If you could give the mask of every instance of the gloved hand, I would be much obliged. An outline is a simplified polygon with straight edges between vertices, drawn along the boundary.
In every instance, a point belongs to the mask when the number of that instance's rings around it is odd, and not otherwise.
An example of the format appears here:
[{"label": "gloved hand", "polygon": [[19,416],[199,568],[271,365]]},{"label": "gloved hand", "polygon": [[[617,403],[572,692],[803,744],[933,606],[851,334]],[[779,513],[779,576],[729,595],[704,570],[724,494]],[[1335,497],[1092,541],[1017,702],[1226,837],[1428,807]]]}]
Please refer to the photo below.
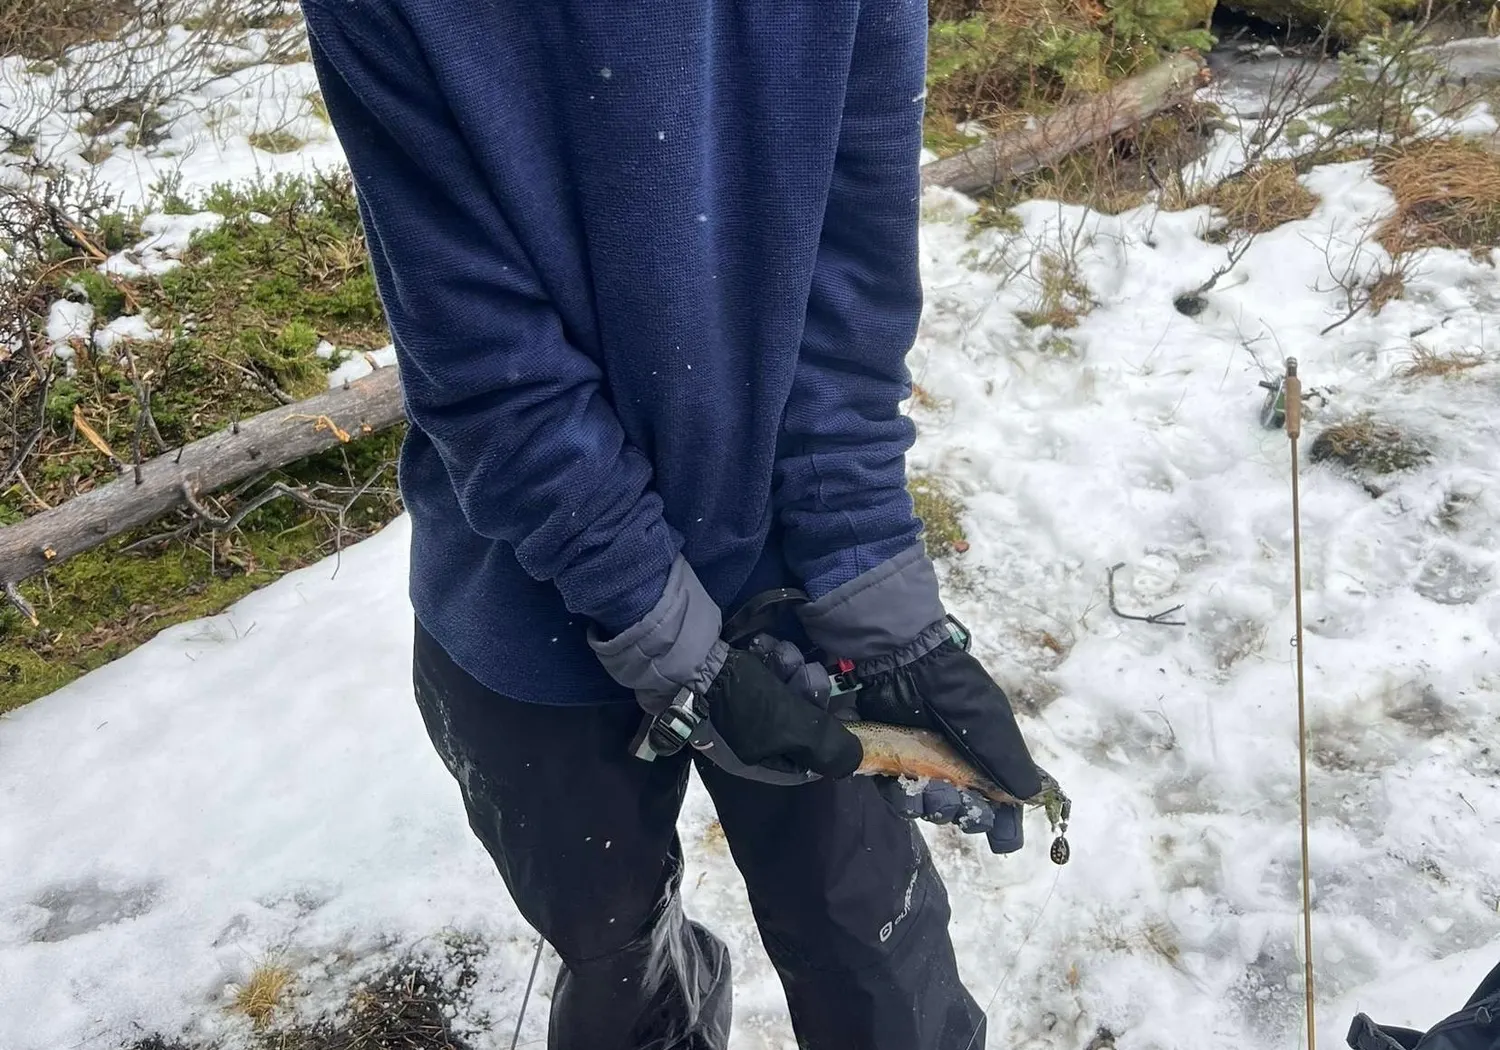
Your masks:
[{"label": "gloved hand", "polygon": [[[852,699],[862,719],[938,730],[972,763],[1017,799],[1031,799],[1044,785],[1020,731],[1008,698],[969,650],[968,633],[948,615],[941,602],[935,569],[919,543],[797,611],[810,640],[831,659],[851,661],[859,688]],[[1007,853],[1022,846],[1020,807],[994,807],[991,849]],[[921,798],[921,816],[963,812],[963,800],[929,798],[925,791]]]},{"label": "gloved hand", "polygon": [[[935,824],[953,824],[965,833],[986,835],[991,851],[998,854],[1016,852],[1024,843],[1021,807],[995,805],[982,796],[942,781],[930,780],[919,788],[914,782],[886,776],[876,776],[871,778],[878,792],[897,813],[910,819],[923,819]],[[825,666],[810,661],[794,644],[760,633],[750,640],[747,651],[759,657],[790,689],[821,707],[830,707],[832,684]],[[845,693],[839,699],[847,703],[831,706],[835,713],[853,718],[857,713],[854,704],[857,693]]]},{"label": "gloved hand", "polygon": [[937,824],[953,824],[965,833],[985,835],[991,852],[1000,854],[1015,853],[1024,846],[1023,812],[1019,806],[998,805],[981,796],[942,781],[930,781],[918,790],[910,790],[907,782],[892,777],[876,777],[877,788],[888,803],[900,814],[912,819],[922,819]]},{"label": "gloved hand", "polygon": [[733,773],[752,776],[755,768],[838,777],[850,775],[862,760],[862,746],[828,709],[794,692],[758,658],[742,650],[731,649],[720,637],[723,615],[685,559],[679,556],[672,568],[662,597],[647,615],[623,631],[606,639],[595,626],[588,631],[588,642],[607,671],[618,682],[633,691],[644,711],[655,716],[675,704],[688,703],[707,723],[695,744],[708,758]]}]

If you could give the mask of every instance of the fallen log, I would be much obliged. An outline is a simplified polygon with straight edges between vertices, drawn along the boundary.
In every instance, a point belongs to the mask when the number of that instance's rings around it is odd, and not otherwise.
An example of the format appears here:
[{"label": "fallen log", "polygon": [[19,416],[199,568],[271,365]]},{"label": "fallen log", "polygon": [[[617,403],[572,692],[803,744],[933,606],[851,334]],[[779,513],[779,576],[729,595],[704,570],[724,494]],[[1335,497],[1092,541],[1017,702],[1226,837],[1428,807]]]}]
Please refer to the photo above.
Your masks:
[{"label": "fallen log", "polygon": [[272,409],[141,464],[138,474],[132,466],[114,480],[16,524],[0,528],[0,578],[8,594],[15,595],[15,584],[49,567],[181,507],[201,508],[200,496],[369,434],[388,429],[405,419],[397,369],[386,366],[356,381],[306,400]]},{"label": "fallen log", "polygon": [[1038,120],[1034,127],[1003,133],[958,154],[923,165],[921,178],[923,187],[943,187],[970,194],[990,188],[1000,182],[1051,165],[1074,151],[1139,124],[1164,110],[1187,101],[1208,79],[1208,68],[1200,57],[1186,53],[1169,56],[1152,69],[1122,81],[1094,98],[1062,108]]}]

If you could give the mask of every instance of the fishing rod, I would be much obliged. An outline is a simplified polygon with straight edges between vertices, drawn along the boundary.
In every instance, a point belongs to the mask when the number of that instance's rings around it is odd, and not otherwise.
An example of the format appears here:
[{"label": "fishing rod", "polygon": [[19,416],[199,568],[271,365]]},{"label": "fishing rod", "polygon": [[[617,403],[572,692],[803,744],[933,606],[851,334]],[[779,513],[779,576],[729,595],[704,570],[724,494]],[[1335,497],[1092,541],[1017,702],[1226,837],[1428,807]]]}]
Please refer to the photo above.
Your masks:
[{"label": "fishing rod", "polygon": [[1301,525],[1298,449],[1301,430],[1301,387],[1296,358],[1288,357],[1286,365],[1285,392],[1285,427],[1290,443],[1291,495],[1293,530],[1296,677],[1297,681],[1303,924],[1305,955],[1305,1002],[1308,1050],[1316,1050],[1309,830],[1308,759],[1304,650]]},{"label": "fishing rod", "polygon": [[1301,386],[1296,357],[1287,357],[1284,376],[1279,381],[1260,384],[1271,390],[1262,409],[1262,423],[1268,427],[1285,429],[1290,443],[1291,503],[1293,533],[1293,589],[1295,628],[1293,643],[1296,659],[1300,812],[1302,915],[1303,922],[1306,1040],[1307,1050],[1316,1050],[1315,1003],[1309,833],[1308,755],[1304,652],[1303,587],[1300,501],[1299,442],[1301,434]]}]

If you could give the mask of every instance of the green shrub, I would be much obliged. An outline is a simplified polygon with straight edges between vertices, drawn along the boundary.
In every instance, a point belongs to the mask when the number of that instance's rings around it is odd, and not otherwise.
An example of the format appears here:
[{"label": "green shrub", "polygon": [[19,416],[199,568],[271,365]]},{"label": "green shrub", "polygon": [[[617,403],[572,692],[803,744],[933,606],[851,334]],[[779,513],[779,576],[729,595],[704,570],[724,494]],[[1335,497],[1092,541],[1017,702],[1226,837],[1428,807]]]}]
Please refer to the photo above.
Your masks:
[{"label": "green shrub", "polygon": [[999,126],[1016,111],[1045,109],[1075,93],[1100,91],[1113,80],[1153,65],[1163,51],[1189,47],[1205,49],[1213,43],[1206,29],[1213,10],[1212,0],[1082,0],[987,0],[971,7],[939,6],[929,28],[928,77],[928,147],[942,154],[962,145],[954,141],[958,124],[978,120]]}]

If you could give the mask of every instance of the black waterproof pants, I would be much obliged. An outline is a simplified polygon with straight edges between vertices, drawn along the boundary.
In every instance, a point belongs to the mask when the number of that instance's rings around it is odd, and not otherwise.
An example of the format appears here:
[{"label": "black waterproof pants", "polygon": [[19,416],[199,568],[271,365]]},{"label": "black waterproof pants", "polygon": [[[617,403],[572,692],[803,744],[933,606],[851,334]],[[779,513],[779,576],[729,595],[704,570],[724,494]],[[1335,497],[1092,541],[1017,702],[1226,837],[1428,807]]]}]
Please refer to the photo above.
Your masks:
[{"label": "black waterproof pants", "polygon": [[[642,713],[635,705],[549,706],[516,701],[488,690],[466,674],[418,626],[414,662],[415,695],[434,745],[459,784],[471,827],[493,858],[521,912],[563,960],[552,1002],[548,1050],[725,1050],[732,1011],[728,950],[704,926],[684,918],[678,892],[683,862],[675,826],[688,779],[688,756],[647,763],[627,754]],[[948,898],[916,826],[892,812],[863,777],[780,788],[733,777],[699,759],[699,769],[745,884],[763,943],[782,981],[799,1046],[805,1050],[981,1050],[985,1045],[984,1014],[959,980],[948,934]]]}]

